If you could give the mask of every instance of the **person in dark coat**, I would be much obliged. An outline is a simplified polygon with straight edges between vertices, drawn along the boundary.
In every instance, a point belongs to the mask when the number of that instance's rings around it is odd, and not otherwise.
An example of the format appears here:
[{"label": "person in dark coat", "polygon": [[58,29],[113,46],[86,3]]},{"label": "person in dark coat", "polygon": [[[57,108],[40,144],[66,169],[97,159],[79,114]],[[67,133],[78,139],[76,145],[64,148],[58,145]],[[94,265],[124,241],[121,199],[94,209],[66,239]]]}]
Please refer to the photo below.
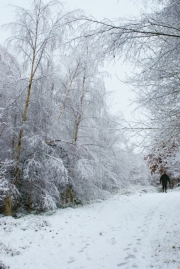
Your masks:
[{"label": "person in dark coat", "polygon": [[160,179],[160,184],[162,184],[162,188],[163,192],[167,192],[167,183],[168,181],[170,185],[170,179],[168,175],[167,175],[165,171],[161,176]]}]

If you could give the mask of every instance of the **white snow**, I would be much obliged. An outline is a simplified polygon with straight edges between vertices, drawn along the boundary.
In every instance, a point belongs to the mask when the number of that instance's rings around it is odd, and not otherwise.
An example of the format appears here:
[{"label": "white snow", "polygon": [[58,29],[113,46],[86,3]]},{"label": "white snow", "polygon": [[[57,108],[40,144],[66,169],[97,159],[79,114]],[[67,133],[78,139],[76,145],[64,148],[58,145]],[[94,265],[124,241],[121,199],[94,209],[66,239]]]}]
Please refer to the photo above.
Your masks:
[{"label": "white snow", "polygon": [[73,208],[60,209],[55,213],[51,215],[31,215],[16,219],[9,217],[4,217],[0,218],[0,261],[12,269],[114,269],[121,268],[125,269],[138,268],[144,269],[145,268],[175,269],[180,268],[180,202],[180,192],[177,190],[173,191],[169,190],[168,193],[143,193],[116,195],[105,201],[101,201],[81,207]]}]

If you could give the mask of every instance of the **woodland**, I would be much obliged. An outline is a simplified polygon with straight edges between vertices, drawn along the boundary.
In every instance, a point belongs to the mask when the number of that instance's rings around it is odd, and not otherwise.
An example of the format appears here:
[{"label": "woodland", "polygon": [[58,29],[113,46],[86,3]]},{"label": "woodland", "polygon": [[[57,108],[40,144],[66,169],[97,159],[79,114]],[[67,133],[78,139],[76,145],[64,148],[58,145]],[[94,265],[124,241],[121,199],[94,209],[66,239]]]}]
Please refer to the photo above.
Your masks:
[{"label": "woodland", "polygon": [[[79,10],[67,11],[61,2],[55,0],[46,3],[41,0],[33,0],[29,9],[14,6],[15,18],[14,22],[4,25],[1,29],[11,33],[5,44],[0,46],[0,213],[8,215],[16,215],[19,211],[34,212],[41,212],[75,204],[82,204],[95,199],[104,199],[121,189],[133,185],[155,184],[163,170],[165,169],[176,184],[180,176],[179,120],[180,106],[180,81],[178,56],[180,51],[180,1],[169,0],[165,1],[148,1],[154,8],[151,13],[142,13],[140,18],[99,21]],[[132,76],[127,78],[127,82],[132,86],[136,94],[135,104],[144,116],[133,122],[125,122],[122,116],[111,114],[108,101],[110,94],[105,87],[104,78],[107,74],[100,69],[104,61],[118,60],[122,57],[136,67]],[[144,149],[143,153],[136,153],[135,148],[131,143],[130,136],[141,136],[141,145]]]}]

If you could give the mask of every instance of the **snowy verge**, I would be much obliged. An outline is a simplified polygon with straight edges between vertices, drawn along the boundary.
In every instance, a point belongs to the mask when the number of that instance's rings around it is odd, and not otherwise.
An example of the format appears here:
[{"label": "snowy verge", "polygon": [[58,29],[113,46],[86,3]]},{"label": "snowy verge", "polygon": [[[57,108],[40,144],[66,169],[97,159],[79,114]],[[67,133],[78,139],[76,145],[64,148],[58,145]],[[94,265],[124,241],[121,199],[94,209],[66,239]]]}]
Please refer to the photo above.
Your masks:
[{"label": "snowy verge", "polygon": [[135,185],[131,185],[126,188],[123,188],[118,192],[122,195],[129,195],[141,193],[152,193],[157,192],[157,188],[153,186],[149,185],[147,186],[145,186],[137,184]]}]

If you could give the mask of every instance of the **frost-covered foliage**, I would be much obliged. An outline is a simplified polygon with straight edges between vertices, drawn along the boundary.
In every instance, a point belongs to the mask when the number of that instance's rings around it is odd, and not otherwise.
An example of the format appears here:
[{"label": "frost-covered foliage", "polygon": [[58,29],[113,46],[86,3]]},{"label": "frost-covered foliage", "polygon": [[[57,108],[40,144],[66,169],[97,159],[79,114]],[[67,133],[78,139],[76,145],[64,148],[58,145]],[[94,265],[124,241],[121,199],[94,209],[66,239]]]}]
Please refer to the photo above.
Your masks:
[{"label": "frost-covered foliage", "polygon": [[63,188],[68,184],[68,173],[58,152],[49,146],[43,141],[41,140],[39,136],[31,137],[28,141],[28,152],[26,152],[26,156],[27,156],[22,165],[21,172],[22,170],[22,177],[23,179],[21,184],[20,189],[23,194],[25,200],[30,209],[45,210],[56,210],[57,206],[61,204],[61,196]]},{"label": "frost-covered foliage", "polygon": [[149,153],[146,157],[148,164],[151,170],[151,173],[155,173],[160,174],[164,171],[162,170],[169,170],[172,165],[172,164],[170,161],[170,159],[174,158],[178,149],[179,146],[177,141],[173,140],[173,141],[168,140],[168,141],[160,143],[155,146],[150,150],[149,149]]},{"label": "frost-covered foliage", "polygon": [[[147,2],[154,5],[151,12],[144,11],[139,18],[132,18],[125,20],[121,19],[112,21],[105,19],[101,22],[97,22],[94,18],[89,17],[85,25],[83,34],[86,35],[88,41],[93,42],[97,46],[101,46],[102,57],[114,58],[123,55],[127,61],[131,61],[137,69],[128,81],[134,88],[136,95],[135,101],[142,116],[138,118],[134,125],[134,130],[143,137],[143,142],[149,149],[150,155],[152,154],[151,160],[157,161],[157,163],[152,162],[152,166],[156,166],[160,173],[161,167],[168,167],[172,173],[176,174],[177,166],[173,155],[169,159],[168,152],[172,145],[172,141],[180,142],[180,90],[180,65],[179,61],[180,43],[180,1],[168,0],[152,0]],[[164,149],[161,144],[165,144]],[[161,152],[162,148],[164,152]]]},{"label": "frost-covered foliage", "polygon": [[179,32],[180,26],[179,22],[180,16],[180,2],[168,0],[161,11],[150,15],[149,22],[149,31],[153,28],[156,33],[160,32],[165,36],[161,38],[157,35],[150,35],[150,39],[155,42],[151,47],[151,53],[149,50],[149,56],[141,58],[142,62],[141,66],[143,70],[131,81],[137,86],[137,101],[147,116],[146,120],[140,125],[144,130],[148,126],[147,134],[148,143],[152,150],[149,150],[149,162],[152,172],[159,175],[163,172],[164,168],[168,172],[172,180],[179,178],[178,165],[178,157],[180,138],[180,123],[179,118],[180,108],[179,106],[180,102],[179,81],[180,67],[178,59],[180,46],[179,45]]},{"label": "frost-covered foliage", "polygon": [[171,163],[171,167],[168,168],[170,169],[168,169],[170,173],[171,173],[173,178],[176,179],[180,180],[180,147],[178,147],[175,152],[173,156],[170,156],[169,161]]},{"label": "frost-covered foliage", "polygon": [[[128,142],[121,130],[121,118],[111,115],[107,103],[108,96],[103,79],[106,74],[99,71],[99,50],[95,50],[89,43],[74,43],[68,46],[66,42],[69,34],[73,34],[73,22],[78,12],[65,12],[62,5],[55,1],[45,4],[39,0],[34,0],[32,4],[32,9],[25,10],[17,7],[17,23],[9,25],[16,34],[8,40],[14,52],[19,52],[21,57],[15,59],[5,48],[0,47],[0,106],[2,111],[0,121],[0,153],[2,164],[8,158],[11,162],[11,166],[2,171],[1,191],[7,194],[1,197],[2,201],[5,197],[13,199],[14,210],[25,209],[42,211],[46,210],[54,210],[58,207],[68,204],[83,202],[98,198],[103,198],[125,186],[130,182],[134,184],[143,183],[143,177],[149,176],[137,161],[137,156],[127,146]],[[56,13],[54,8],[58,3]],[[53,18],[50,14],[53,9]]]},{"label": "frost-covered foliage", "polygon": [[130,178],[129,182],[133,185],[139,185],[144,186],[148,185],[151,181],[151,175],[150,170],[147,165],[147,161],[142,157],[142,154],[132,153],[131,160],[130,177]]},{"label": "frost-covered foliage", "polygon": [[11,180],[11,176],[10,174],[13,168],[12,165],[12,161],[5,160],[0,162],[0,212],[1,210],[4,212],[5,199],[8,197],[10,197],[14,200],[16,200],[19,196],[19,192],[17,188],[13,183]]},{"label": "frost-covered foliage", "polygon": [[9,182],[6,178],[7,168],[9,163],[5,161],[6,162],[0,163],[0,205],[4,204],[4,200],[8,194],[9,191],[10,193],[10,186]]}]

